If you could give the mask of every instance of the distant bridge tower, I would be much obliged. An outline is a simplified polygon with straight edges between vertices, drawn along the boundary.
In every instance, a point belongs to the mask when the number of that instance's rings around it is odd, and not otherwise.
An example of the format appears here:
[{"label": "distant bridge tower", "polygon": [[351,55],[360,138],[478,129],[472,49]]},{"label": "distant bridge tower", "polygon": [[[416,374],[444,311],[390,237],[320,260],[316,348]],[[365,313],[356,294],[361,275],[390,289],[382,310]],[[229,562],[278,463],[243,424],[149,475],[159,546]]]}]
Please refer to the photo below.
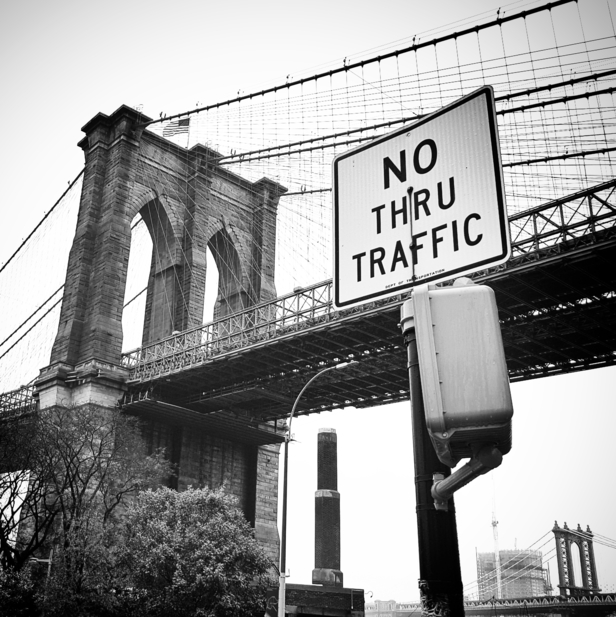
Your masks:
[{"label": "distant bridge tower", "polygon": [[[109,116],[99,113],[82,128],[86,136],[79,144],[85,155],[85,170],[76,231],[69,258],[58,332],[52,349],[49,367],[42,369],[36,384],[40,407],[94,404],[109,408],[116,406],[126,388],[128,372],[121,364],[123,310],[133,218],[140,214],[154,243],[145,308],[143,343],[150,343],[202,323],[206,273],[206,250],[210,247],[220,275],[214,316],[220,317],[276,297],[274,282],[277,205],[286,188],[266,178],[253,183],[218,165],[221,154],[200,144],[188,150],[142,128],[151,119],[124,105]],[[204,428],[202,415],[180,420],[171,410],[156,416],[150,408],[143,413],[151,447],[164,447],[179,471],[169,484],[181,489],[188,485],[217,487],[224,483],[238,498],[248,519],[255,525],[257,536],[267,545],[273,557],[277,555],[276,498],[278,459],[277,437],[262,431],[214,430]]]},{"label": "distant bridge tower", "polygon": [[[555,520],[553,531],[555,537],[558,562],[559,584],[560,595],[567,596],[582,596],[600,592],[597,575],[593,544],[593,535],[588,525],[586,531],[582,530],[579,524],[576,531],[569,529],[565,521],[563,529],[559,527]],[[579,552],[582,580],[576,582],[572,555],[572,549]]]}]

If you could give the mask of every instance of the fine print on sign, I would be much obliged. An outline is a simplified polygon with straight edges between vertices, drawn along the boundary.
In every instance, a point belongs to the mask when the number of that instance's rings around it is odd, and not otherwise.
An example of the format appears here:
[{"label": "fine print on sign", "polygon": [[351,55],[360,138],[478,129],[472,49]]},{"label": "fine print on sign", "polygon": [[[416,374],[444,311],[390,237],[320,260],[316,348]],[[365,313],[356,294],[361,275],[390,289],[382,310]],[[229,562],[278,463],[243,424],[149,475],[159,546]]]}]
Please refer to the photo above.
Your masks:
[{"label": "fine print on sign", "polygon": [[336,157],[333,163],[334,225],[334,306],[343,308],[400,293],[418,284],[439,282],[505,262],[511,253],[492,87],[484,87],[412,125],[396,131]]}]

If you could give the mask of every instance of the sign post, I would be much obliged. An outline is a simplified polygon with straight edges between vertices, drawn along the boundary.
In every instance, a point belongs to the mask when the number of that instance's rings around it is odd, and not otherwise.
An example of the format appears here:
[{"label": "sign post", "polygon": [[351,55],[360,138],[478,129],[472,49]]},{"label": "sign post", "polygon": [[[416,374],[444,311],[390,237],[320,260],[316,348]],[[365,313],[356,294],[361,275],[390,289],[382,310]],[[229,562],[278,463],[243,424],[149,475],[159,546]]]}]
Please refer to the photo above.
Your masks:
[{"label": "sign post", "polygon": [[443,511],[436,510],[431,492],[434,473],[440,473],[444,478],[449,476],[451,472],[450,468],[440,461],[432,445],[426,425],[415,328],[411,327],[404,332],[404,341],[407,348],[407,352],[412,414],[412,436],[415,478],[416,511],[420,578],[418,582],[423,616],[438,615],[449,617],[464,617],[463,585],[461,573],[454,499],[450,499],[448,509]]},{"label": "sign post", "polygon": [[[505,262],[510,257],[510,244],[492,87],[484,87],[408,127],[403,128],[336,157],[333,164],[334,246],[334,306],[341,309],[402,293],[420,284],[437,283]],[[450,467],[441,461],[431,443],[425,417],[414,314],[407,308],[408,299],[402,313],[403,334],[407,350],[413,424],[413,441],[422,613],[463,617],[464,609],[455,510],[452,497],[445,509],[436,510],[431,490],[435,474],[444,479],[450,475]]]},{"label": "sign post", "polygon": [[333,164],[334,258],[334,305],[340,309],[401,293],[419,284],[440,282],[507,261],[511,253],[492,87],[485,87],[407,127],[398,130],[336,157]]}]

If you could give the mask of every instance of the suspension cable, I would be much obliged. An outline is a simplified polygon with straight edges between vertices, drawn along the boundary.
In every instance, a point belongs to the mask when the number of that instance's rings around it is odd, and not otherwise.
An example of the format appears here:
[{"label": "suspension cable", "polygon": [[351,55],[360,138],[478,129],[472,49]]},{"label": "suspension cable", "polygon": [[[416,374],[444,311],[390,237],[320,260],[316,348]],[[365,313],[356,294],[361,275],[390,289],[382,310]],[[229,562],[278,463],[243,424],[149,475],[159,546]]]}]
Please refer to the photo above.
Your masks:
[{"label": "suspension cable", "polygon": [[178,118],[184,118],[196,113],[213,109],[272,93],[288,88],[335,75],[342,72],[346,72],[356,68],[362,68],[367,65],[410,52],[415,52],[423,48],[428,47],[472,33],[477,33],[481,30],[522,18],[526,19],[530,15],[546,10],[550,11],[554,8],[578,0],[555,0],[555,1],[535,8],[522,11],[506,17],[499,17],[493,21],[467,28],[466,29],[419,43],[415,43],[408,47],[354,63],[345,64],[341,67],[320,73],[307,78],[292,81],[257,92],[236,97],[222,102],[201,107],[192,110],[138,124],[138,129],[158,123],[166,122]]},{"label": "suspension cable", "polygon": [[83,174],[85,169],[85,166],[70,184],[61,196],[47,213],[43,217],[30,233],[11,256],[9,258],[0,268],[0,273],[4,270],[13,259],[25,245],[42,224],[50,215],[68,193]]}]

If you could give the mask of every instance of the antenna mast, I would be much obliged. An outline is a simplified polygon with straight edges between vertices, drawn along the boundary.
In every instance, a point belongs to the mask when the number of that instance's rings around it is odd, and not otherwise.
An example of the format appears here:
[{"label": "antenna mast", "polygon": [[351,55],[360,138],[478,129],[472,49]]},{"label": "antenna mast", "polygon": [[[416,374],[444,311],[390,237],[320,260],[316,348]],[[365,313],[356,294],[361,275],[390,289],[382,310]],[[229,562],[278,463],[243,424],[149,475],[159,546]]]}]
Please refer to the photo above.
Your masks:
[{"label": "antenna mast", "polygon": [[502,599],[502,588],[501,571],[500,554],[498,542],[498,522],[496,519],[494,511],[492,514],[492,521],[493,531],[494,545],[495,567],[496,574],[497,592],[497,597]]}]

